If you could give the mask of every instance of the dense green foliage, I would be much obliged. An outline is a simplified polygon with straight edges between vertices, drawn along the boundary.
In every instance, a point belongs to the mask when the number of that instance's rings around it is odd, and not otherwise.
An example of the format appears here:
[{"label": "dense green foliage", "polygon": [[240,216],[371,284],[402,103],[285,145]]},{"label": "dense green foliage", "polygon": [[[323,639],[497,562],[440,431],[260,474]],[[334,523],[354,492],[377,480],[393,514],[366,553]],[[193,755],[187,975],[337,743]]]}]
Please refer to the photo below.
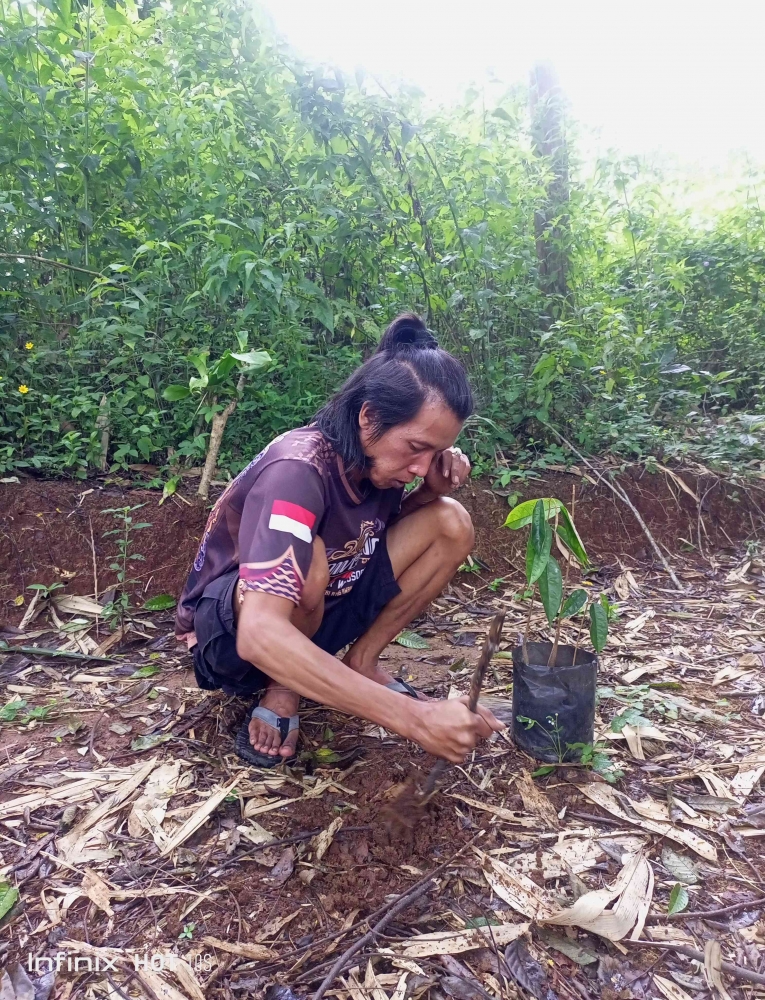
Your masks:
[{"label": "dense green foliage", "polygon": [[145,461],[165,466],[175,454],[196,465],[205,453],[209,422],[226,398],[199,413],[194,397],[167,403],[162,391],[195,375],[187,356],[208,349],[215,359],[242,342],[272,355],[271,369],[249,380],[225,436],[220,465],[235,472],[273,435],[306,420],[378,338],[387,320],[405,308],[423,312],[446,346],[465,356],[481,400],[480,416],[468,426],[469,446],[484,468],[545,435],[545,421],[570,433],[586,450],[671,454],[700,447],[708,460],[734,458],[757,441],[743,424],[715,437],[707,429],[728,414],[762,410],[765,361],[761,291],[765,277],[765,226],[757,200],[743,198],[702,227],[664,198],[661,178],[633,165],[602,163],[587,177],[573,168],[570,197],[553,232],[569,268],[566,293],[552,292],[541,279],[534,213],[548,212],[552,163],[535,154],[524,94],[513,94],[491,110],[475,98],[447,114],[426,113],[415,94],[388,95],[374,82],[305,69],[262,32],[248,3],[175,0],[152,11],[98,0],[42,0],[10,6],[0,0],[0,350],[2,354],[0,468],[33,467],[83,475],[99,461],[104,420],[108,420],[112,468]]}]

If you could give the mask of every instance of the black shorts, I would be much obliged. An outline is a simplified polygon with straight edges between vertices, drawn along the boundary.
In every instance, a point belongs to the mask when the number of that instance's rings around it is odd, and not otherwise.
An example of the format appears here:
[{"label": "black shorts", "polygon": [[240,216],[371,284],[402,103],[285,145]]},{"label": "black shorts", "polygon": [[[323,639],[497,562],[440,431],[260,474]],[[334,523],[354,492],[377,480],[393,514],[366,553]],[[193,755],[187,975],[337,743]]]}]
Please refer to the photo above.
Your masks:
[{"label": "black shorts", "polygon": [[[236,649],[236,632],[233,604],[239,569],[234,569],[208,584],[195,608],[194,627],[197,643],[192,649],[196,679],[199,687],[205,690],[223,689],[226,694],[246,696],[264,688],[270,679],[261,670],[239,656]],[[390,561],[384,534],[361,576],[348,595],[335,600],[325,612],[321,624],[311,640],[320,648],[333,656],[368,630],[386,604],[400,592]]]}]

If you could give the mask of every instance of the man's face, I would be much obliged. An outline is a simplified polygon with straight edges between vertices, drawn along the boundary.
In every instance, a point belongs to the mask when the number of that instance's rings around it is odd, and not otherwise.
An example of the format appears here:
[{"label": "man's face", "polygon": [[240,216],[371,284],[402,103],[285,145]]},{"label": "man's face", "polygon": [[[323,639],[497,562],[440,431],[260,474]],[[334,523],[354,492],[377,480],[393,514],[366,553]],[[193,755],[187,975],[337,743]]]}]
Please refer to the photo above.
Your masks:
[{"label": "man's face", "polygon": [[374,422],[366,402],[359,415],[360,440],[369,464],[368,477],[375,487],[382,489],[399,488],[419,477],[425,476],[435,455],[453,445],[463,424],[439,398],[426,400],[412,420],[395,426],[381,435],[377,440],[373,440]]}]

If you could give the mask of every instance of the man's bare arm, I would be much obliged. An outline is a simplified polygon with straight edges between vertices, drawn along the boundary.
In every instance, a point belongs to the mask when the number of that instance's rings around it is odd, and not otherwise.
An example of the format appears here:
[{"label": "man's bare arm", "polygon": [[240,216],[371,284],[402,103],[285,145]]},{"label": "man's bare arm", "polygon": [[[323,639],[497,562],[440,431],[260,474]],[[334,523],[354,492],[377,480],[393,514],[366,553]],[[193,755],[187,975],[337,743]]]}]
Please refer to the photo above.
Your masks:
[{"label": "man's bare arm", "polygon": [[481,709],[479,714],[471,713],[461,700],[439,701],[419,701],[386,688],[356,672],[319,648],[297,629],[289,619],[294,605],[286,599],[259,592],[246,592],[237,628],[237,651],[242,658],[254,664],[275,681],[308,698],[354,716],[371,721],[418,743],[428,752],[459,763],[480,739],[503,727],[488,710]]}]

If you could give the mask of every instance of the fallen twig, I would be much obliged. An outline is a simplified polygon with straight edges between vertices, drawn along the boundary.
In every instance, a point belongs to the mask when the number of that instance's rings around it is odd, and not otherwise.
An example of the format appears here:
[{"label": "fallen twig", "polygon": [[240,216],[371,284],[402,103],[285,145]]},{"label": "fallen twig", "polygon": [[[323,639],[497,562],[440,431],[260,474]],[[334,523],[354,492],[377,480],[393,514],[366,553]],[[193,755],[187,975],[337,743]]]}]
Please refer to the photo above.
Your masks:
[{"label": "fallen twig", "polygon": [[[705,959],[704,953],[683,945],[661,942],[633,941],[625,938],[621,943],[625,945],[669,950],[703,963]],[[736,979],[765,985],[765,975],[729,962],[721,961],[721,969],[729,975]]]},{"label": "fallen twig", "polygon": [[34,656],[63,658],[112,663],[117,663],[118,661],[112,658],[41,647],[29,646],[9,646],[5,640],[0,640],[0,653],[10,654],[21,653]]},{"label": "fallen twig", "polygon": [[459,849],[449,858],[417,883],[407,892],[399,897],[391,906],[387,913],[365,934],[345,951],[334,964],[314,995],[312,1000],[320,1000],[333,983],[336,977],[347,961],[356,954],[382,930],[392,919],[409,906],[413,902],[431,888],[431,884],[434,877],[451,864],[458,856],[475,842],[485,831],[479,830],[474,837]]},{"label": "fallen twig", "polygon": [[347,949],[337,960],[313,996],[313,1000],[320,1000],[333,983],[337,975],[348,961],[390,923],[394,917],[410,906],[415,900],[428,891],[432,886],[432,875],[426,882],[403,896],[399,900],[369,931]]},{"label": "fallen twig", "polygon": [[666,914],[651,916],[645,922],[650,925],[666,920],[676,921],[692,918],[700,919],[721,916],[749,908],[761,908],[765,906],[765,897],[742,901],[728,906],[712,910],[700,911],[687,911],[671,914]]}]

